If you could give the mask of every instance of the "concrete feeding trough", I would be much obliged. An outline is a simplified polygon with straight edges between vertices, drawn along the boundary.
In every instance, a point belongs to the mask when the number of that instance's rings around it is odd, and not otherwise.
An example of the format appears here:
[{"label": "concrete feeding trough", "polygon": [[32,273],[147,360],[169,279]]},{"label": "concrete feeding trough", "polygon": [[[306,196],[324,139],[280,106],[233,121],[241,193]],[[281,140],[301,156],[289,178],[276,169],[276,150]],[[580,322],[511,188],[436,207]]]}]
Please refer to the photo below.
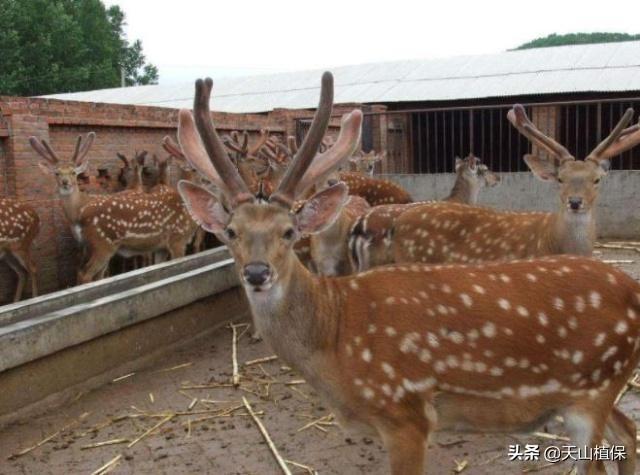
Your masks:
[{"label": "concrete feeding trough", "polygon": [[0,311],[0,397],[0,422],[14,419],[16,411],[56,395],[63,398],[77,392],[79,385],[84,389],[102,384],[107,380],[109,371],[135,366],[136,362],[170,346],[246,314],[244,297],[237,287],[237,276],[226,248],[220,247],[199,254],[182,258],[4,307]]}]

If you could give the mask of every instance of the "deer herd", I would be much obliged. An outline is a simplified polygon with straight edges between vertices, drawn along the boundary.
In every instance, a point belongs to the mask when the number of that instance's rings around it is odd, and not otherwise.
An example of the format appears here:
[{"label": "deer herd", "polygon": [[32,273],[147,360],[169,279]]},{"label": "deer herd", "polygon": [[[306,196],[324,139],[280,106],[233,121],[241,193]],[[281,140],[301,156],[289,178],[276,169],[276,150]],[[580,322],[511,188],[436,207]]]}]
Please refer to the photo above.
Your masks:
[{"label": "deer herd", "polygon": [[[435,430],[523,432],[560,416],[574,445],[593,448],[606,442],[625,447],[626,457],[617,462],[621,475],[635,474],[636,425],[614,405],[640,360],[640,285],[623,272],[591,257],[595,235],[595,208],[601,181],[612,158],[640,143],[640,126],[629,126],[634,111],[628,110],[611,132],[588,156],[578,161],[562,145],[539,130],[519,104],[512,107],[506,118],[540,153],[523,156],[536,178],[556,184],[558,208],[554,213],[504,211],[476,205],[482,188],[495,186],[501,180],[473,155],[455,159],[456,179],[450,194],[440,201],[417,202],[399,185],[372,175],[383,155],[359,152],[363,113],[357,109],[343,116],[337,138],[326,137],[333,106],[333,76],[327,72],[322,76],[319,105],[303,143],[262,130],[253,141],[245,131],[219,136],[209,109],[213,81],[197,80],[193,110],[180,110],[177,143],[169,136],[162,142],[169,158],[154,157],[152,171],[145,169],[146,152],[137,153],[132,159],[119,155],[124,165],[116,181],[125,188],[112,194],[90,194],[80,188],[78,177],[87,171],[94,133],[79,137],[72,157],[59,157],[47,140],[29,139],[44,172],[55,177],[59,199],[71,230],[85,256],[77,276],[80,284],[102,277],[112,256],[149,256],[163,251],[173,258],[183,256],[193,239],[207,231],[229,247],[249,303],[255,327],[285,363],[295,368],[331,406],[346,426],[354,425],[379,435],[388,450],[392,474],[420,474],[424,472],[428,439]],[[35,266],[30,249],[39,227],[38,216],[29,206],[5,198],[0,201],[0,254],[19,275],[15,299],[20,299],[28,275],[36,296]],[[601,460],[583,460],[576,463],[578,474],[605,473]],[[169,165],[177,162],[182,179],[173,185]],[[108,175],[99,172],[98,179],[107,189]]]}]

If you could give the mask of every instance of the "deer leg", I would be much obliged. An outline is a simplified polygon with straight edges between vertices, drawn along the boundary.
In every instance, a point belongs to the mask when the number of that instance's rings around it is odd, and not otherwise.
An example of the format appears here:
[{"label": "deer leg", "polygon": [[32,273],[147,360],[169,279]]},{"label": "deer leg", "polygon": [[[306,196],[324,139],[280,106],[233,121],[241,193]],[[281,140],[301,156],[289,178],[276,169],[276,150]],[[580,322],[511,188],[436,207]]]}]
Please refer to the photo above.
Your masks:
[{"label": "deer leg", "polygon": [[[602,445],[607,414],[595,401],[590,408],[580,407],[568,408],[563,414],[566,428],[572,441],[578,448],[581,452],[593,450],[598,445]],[[581,460],[576,463],[577,475],[602,475],[606,474],[603,461],[601,460]]]},{"label": "deer leg", "polygon": [[104,248],[102,249],[93,249],[89,260],[85,266],[78,272],[78,283],[82,284],[90,282],[107,266],[111,258],[115,253],[115,249],[109,248]]},{"label": "deer leg", "polygon": [[631,475],[635,474],[636,457],[636,424],[618,409],[614,407],[607,421],[605,429],[605,436],[611,445],[625,446],[625,459],[617,461],[619,475]]},{"label": "deer leg", "polygon": [[11,254],[6,254],[6,261],[9,266],[16,273],[18,280],[16,290],[14,296],[13,302],[17,302],[21,299],[24,288],[26,277],[26,273],[24,268],[19,261]]},{"label": "deer leg", "polygon": [[184,257],[186,252],[186,243],[181,240],[169,242],[168,249],[170,260],[176,259],[177,258]]},{"label": "deer leg", "polygon": [[20,265],[26,271],[31,282],[31,297],[37,297],[38,293],[36,276],[37,272],[37,267],[32,258],[30,249],[18,249],[13,251],[12,255]]},{"label": "deer leg", "polygon": [[415,424],[411,424],[407,420],[407,424],[401,427],[388,428],[390,427],[377,428],[382,437],[384,444],[388,451],[389,455],[392,475],[424,475],[424,470],[425,454],[428,438],[428,431],[427,431]]}]

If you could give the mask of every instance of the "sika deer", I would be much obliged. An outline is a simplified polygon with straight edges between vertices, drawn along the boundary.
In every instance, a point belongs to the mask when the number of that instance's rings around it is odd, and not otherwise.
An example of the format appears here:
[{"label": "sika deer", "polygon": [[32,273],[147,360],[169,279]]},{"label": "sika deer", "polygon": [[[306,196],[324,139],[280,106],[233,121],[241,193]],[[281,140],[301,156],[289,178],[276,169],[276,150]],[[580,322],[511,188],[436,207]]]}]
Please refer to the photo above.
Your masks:
[{"label": "sika deer", "polygon": [[11,269],[17,274],[18,280],[13,302],[19,301],[22,297],[27,276],[31,279],[31,297],[36,297],[38,294],[36,277],[37,267],[32,257],[31,252],[32,245],[39,231],[40,220],[37,213],[31,206],[10,198],[0,198],[0,260],[4,259]]},{"label": "sika deer", "polygon": [[[352,268],[358,272],[382,265],[394,263],[394,254],[392,246],[394,229],[396,219],[406,211],[417,206],[422,206],[425,202],[403,204],[375,206],[356,221],[348,238],[349,254]],[[478,158],[471,154],[466,158],[462,159],[456,157],[456,179],[450,195],[443,201],[475,204],[482,186],[494,186],[501,180],[498,176],[489,170],[487,166],[480,163]]]},{"label": "sika deer", "polygon": [[624,131],[634,112],[629,109],[608,137],[603,141],[583,160],[575,160],[563,146],[540,132],[527,117],[522,106],[516,105],[508,114],[509,121],[531,141],[549,153],[549,159],[527,154],[524,159],[537,178],[557,184],[559,207],[555,213],[533,212],[514,212],[469,206],[456,203],[427,203],[404,213],[395,221],[393,243],[395,262],[472,262],[524,258],[554,254],[568,254],[591,255],[595,236],[595,223],[594,210],[602,178],[607,174],[609,159],[640,143],[640,131],[635,126]]},{"label": "sika deer", "polygon": [[87,154],[95,136],[91,132],[84,144],[79,136],[72,160],[60,160],[47,141],[31,137],[29,141],[34,150],[43,158],[39,164],[45,173],[54,174],[58,182],[58,190],[63,202],[63,207],[77,240],[87,246],[90,257],[78,272],[78,283],[86,283],[103,274],[111,258],[117,254],[124,257],[147,254],[166,248],[172,258],[184,256],[186,246],[191,240],[196,227],[176,192],[146,193],[124,192],[111,195],[90,196],[80,193],[75,182],[76,175],[86,169],[88,162]]},{"label": "sika deer", "polygon": [[[301,234],[314,234],[328,227],[347,199],[347,186],[340,182],[312,196],[293,214],[293,203],[324,173],[353,152],[359,141],[362,113],[356,110],[344,117],[336,144],[320,156],[315,156],[332,112],[332,75],[324,73],[320,103],[310,129],[285,177],[267,202],[258,202],[237,172],[213,126],[209,108],[212,80],[197,80],[193,112],[179,111],[179,141],[192,164],[222,189],[230,208],[226,208],[206,189],[182,180],[178,188],[195,220],[229,246],[257,328],[285,364],[295,367],[344,420],[369,427],[379,434],[388,450],[393,475],[423,474],[427,439],[437,429],[520,432],[562,414],[573,443],[591,448],[602,443],[605,434],[611,444],[624,446],[628,458],[618,462],[622,475],[635,473],[636,425],[613,405],[640,359],[640,285],[623,272],[601,262],[574,256],[472,266],[387,266],[350,277],[333,278],[313,276],[297,259],[292,247]],[[584,459],[578,468],[580,475],[602,468],[600,463]]]},{"label": "sika deer", "polygon": [[480,190],[483,187],[492,187],[497,185],[500,180],[499,176],[490,171],[487,166],[481,163],[480,159],[472,154],[470,154],[465,159],[455,158],[455,165],[456,179],[450,194],[443,201],[464,203],[474,205],[477,203]]},{"label": "sika deer", "polygon": [[351,158],[349,160],[353,167],[355,172],[358,172],[364,175],[373,177],[376,165],[386,160],[387,152],[385,151],[380,154],[376,153],[373,149],[369,152],[362,152]]}]

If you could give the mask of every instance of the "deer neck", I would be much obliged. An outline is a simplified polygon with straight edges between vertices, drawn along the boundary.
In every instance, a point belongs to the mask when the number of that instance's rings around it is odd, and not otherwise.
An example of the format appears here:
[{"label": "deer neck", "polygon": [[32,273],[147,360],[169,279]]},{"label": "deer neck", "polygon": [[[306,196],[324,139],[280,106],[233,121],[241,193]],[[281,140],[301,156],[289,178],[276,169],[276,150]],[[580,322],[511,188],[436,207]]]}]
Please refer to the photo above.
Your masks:
[{"label": "deer neck", "polygon": [[456,180],[449,196],[446,200],[475,205],[477,203],[480,189],[480,186],[477,180],[470,180],[464,176],[464,174],[457,175]]},{"label": "deer neck", "polygon": [[297,369],[307,378],[315,378],[312,360],[320,354],[336,332],[338,311],[336,307],[339,296],[331,280],[313,275],[302,265],[292,252],[285,269],[279,277],[277,282],[268,291],[256,292],[245,288],[255,325],[259,333],[286,364]]},{"label": "deer neck", "polygon": [[78,187],[75,187],[71,193],[67,194],[60,194],[61,204],[67,220],[73,225],[79,222],[80,214],[83,207],[88,203],[90,198],[89,195],[84,192],[80,191]]},{"label": "deer neck", "polygon": [[561,253],[573,254],[591,256],[593,248],[593,243],[595,239],[595,219],[593,215],[593,211],[577,214],[564,209],[560,209],[553,217],[551,228],[551,232],[552,250]]}]

